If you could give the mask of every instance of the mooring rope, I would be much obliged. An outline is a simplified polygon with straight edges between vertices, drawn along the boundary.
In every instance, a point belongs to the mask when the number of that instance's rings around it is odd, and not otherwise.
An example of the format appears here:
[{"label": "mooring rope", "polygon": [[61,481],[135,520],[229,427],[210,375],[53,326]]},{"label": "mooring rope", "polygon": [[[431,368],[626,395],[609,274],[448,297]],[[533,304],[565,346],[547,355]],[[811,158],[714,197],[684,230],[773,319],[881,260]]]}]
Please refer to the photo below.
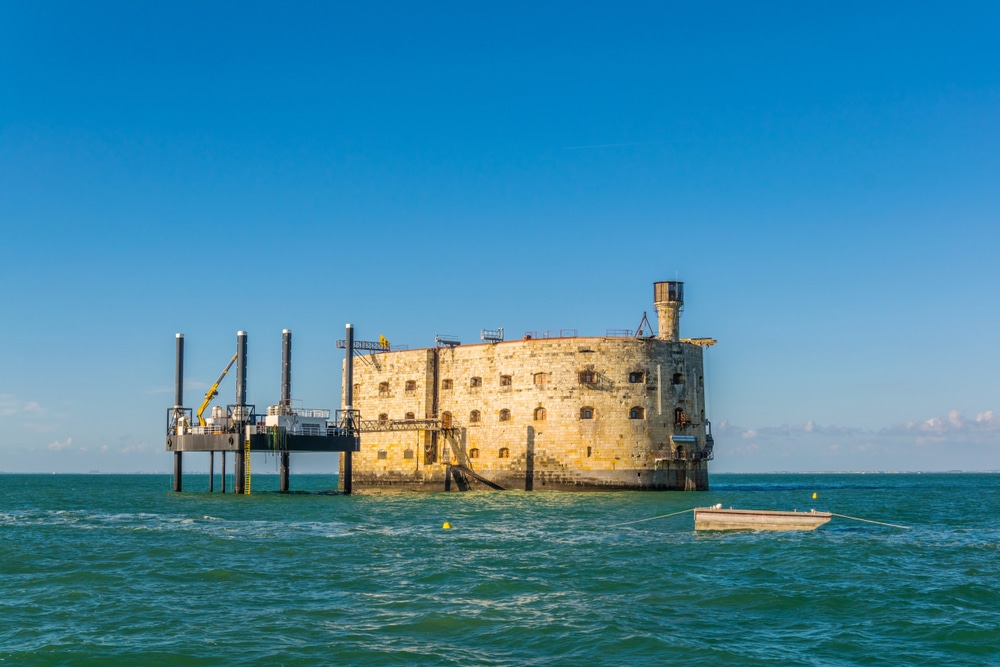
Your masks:
[{"label": "mooring rope", "polygon": [[628,525],[641,522],[670,517],[690,512],[697,508],[688,509],[668,514],[621,523],[613,524],[607,526],[608,528]]},{"label": "mooring rope", "polygon": [[848,519],[864,522],[881,525],[905,529],[909,529],[911,527],[889,523],[871,520],[855,517],[834,513],[830,515]]}]

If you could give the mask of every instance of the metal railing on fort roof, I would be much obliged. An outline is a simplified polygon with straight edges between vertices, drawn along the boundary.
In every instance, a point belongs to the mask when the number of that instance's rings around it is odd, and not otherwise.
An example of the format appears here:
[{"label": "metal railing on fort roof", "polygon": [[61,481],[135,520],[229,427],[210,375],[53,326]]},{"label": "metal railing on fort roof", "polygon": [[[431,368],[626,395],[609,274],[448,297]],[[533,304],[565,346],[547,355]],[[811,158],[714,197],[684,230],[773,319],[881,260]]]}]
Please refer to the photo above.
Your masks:
[{"label": "metal railing on fort roof", "polygon": [[559,329],[557,330],[529,331],[524,334],[524,340],[537,339],[548,339],[571,338],[579,337],[576,329]]}]

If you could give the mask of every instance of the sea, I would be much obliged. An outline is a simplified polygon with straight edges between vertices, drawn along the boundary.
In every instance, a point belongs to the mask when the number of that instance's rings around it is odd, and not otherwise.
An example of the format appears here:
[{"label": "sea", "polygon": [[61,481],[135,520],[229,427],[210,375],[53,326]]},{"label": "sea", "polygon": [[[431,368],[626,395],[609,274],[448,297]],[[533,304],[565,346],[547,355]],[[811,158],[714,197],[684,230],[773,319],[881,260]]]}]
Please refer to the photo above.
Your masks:
[{"label": "sea", "polygon": [[[35,666],[158,665],[762,665],[1000,665],[1000,474],[714,474],[710,492],[541,492],[393,493],[337,495],[335,476],[292,475],[290,494],[279,494],[276,475],[254,476],[249,497],[208,491],[208,476],[187,473],[183,493],[173,493],[169,475],[0,475],[0,665]],[[691,508],[716,504],[734,508],[831,511],[841,515],[813,532],[694,532]]]}]

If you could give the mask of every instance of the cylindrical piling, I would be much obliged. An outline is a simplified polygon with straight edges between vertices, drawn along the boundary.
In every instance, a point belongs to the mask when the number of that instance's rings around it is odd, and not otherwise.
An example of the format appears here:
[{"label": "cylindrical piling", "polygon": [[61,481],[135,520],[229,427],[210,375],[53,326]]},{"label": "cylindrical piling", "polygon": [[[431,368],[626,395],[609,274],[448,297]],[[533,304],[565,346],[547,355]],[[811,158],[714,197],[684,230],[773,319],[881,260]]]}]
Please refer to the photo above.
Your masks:
[{"label": "cylindrical piling", "polygon": [[184,354],[184,334],[176,333],[176,355],[175,378],[175,401],[174,408],[181,408],[183,405],[183,376]]},{"label": "cylindrical piling", "polygon": [[[238,331],[237,336],[237,375],[236,382],[237,386],[236,401],[237,406],[242,407],[246,406],[246,393],[247,351],[247,335],[245,331]],[[240,414],[240,420],[245,419],[245,415]]]},{"label": "cylindrical piling", "polygon": [[244,494],[244,466],[245,464],[243,451],[236,451],[234,454],[234,494],[240,495]]},{"label": "cylindrical piling", "polygon": [[[175,338],[176,342],[175,387],[175,395],[174,416],[175,422],[174,433],[180,433],[180,425],[183,419],[183,376],[184,354],[184,337],[183,333],[177,333]],[[173,491],[182,492],[182,452],[174,451],[174,460]]]},{"label": "cylindrical piling", "polygon": [[209,470],[209,493],[212,493],[214,490],[214,451],[210,451]]},{"label": "cylindrical piling", "polygon": [[342,481],[344,494],[349,495],[352,493],[352,476],[353,472],[352,457],[353,452],[349,451],[341,452],[342,462],[343,477]]},{"label": "cylindrical piling", "polygon": [[287,409],[291,407],[291,354],[292,332],[285,328],[282,332],[282,372],[281,397],[280,406]]},{"label": "cylindrical piling", "polygon": [[[353,355],[354,333],[353,324],[347,323],[346,329],[345,389],[345,409],[346,421],[345,426],[350,434],[354,434],[353,393]],[[352,493],[352,451],[341,452],[342,462],[342,484],[343,492],[348,495]]]},{"label": "cylindrical piling", "polygon": [[346,326],[346,347],[345,370],[345,408],[349,416],[353,408],[353,354],[354,332],[353,325],[349,323]]},{"label": "cylindrical piling", "polygon": [[182,452],[175,450],[174,456],[173,492],[182,492]]},{"label": "cylindrical piling", "polygon": [[289,490],[290,456],[290,452],[285,451],[280,453],[280,487],[279,489],[281,493],[287,493]]},{"label": "cylindrical piling", "polygon": [[[250,416],[246,412],[247,356],[247,332],[238,330],[237,337],[237,375],[236,382],[237,386],[236,403],[238,413],[234,419],[237,426],[240,439],[244,438],[245,425]],[[245,455],[242,447],[234,452],[234,494],[244,494],[245,484]]]},{"label": "cylindrical piling", "polygon": [[224,494],[226,493],[226,452],[222,450],[221,455],[221,493]]}]

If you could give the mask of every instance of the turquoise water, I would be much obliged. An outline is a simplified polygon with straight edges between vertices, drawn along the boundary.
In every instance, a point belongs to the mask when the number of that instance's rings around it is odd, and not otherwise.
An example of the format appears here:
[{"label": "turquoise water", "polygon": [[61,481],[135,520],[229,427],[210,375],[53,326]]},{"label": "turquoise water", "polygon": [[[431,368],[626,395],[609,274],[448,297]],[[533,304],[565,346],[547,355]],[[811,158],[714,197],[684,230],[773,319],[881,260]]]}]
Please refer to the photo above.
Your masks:
[{"label": "turquoise water", "polygon": [[[335,486],[335,478],[294,476],[291,487],[309,493],[277,494],[275,477],[255,477],[250,498],[206,493],[207,477],[188,474],[183,495],[171,493],[169,476],[62,475],[0,475],[0,665],[622,665],[1000,665],[1000,530],[997,475],[713,475],[711,493],[615,493],[495,492],[342,496],[317,493]],[[610,524],[713,504],[747,508],[818,509],[910,526],[905,530],[836,518],[813,533],[694,533],[691,514],[613,528]]]}]

